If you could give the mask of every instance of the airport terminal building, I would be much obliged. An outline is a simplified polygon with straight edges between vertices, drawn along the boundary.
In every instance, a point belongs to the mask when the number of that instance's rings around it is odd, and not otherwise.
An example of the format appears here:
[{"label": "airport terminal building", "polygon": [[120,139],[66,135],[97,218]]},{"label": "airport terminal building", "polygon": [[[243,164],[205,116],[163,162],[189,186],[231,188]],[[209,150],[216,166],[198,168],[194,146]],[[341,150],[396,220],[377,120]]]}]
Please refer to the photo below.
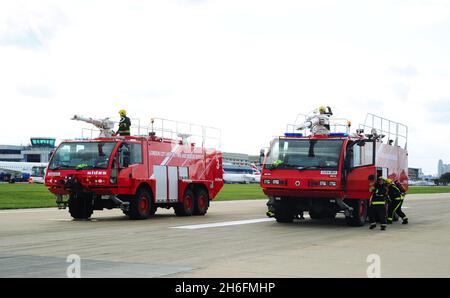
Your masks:
[{"label": "airport terminal building", "polygon": [[0,161],[19,162],[39,162],[44,163],[48,162],[52,152],[55,148],[55,138],[50,138],[34,137],[30,139],[31,144],[27,146],[7,145],[0,145]]},{"label": "airport terminal building", "polygon": [[237,153],[223,152],[222,155],[223,162],[238,166],[250,166],[249,154]]}]

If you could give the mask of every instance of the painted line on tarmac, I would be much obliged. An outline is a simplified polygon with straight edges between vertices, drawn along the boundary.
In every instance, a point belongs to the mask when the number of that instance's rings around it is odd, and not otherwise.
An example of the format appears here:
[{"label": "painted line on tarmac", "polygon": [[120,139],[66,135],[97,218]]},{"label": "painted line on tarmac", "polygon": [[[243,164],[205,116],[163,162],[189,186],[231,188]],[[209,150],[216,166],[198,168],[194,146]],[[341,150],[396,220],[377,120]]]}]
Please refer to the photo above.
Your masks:
[{"label": "painted line on tarmac", "polygon": [[259,218],[257,219],[242,220],[234,221],[230,221],[213,223],[205,224],[190,225],[182,226],[171,227],[171,228],[180,229],[187,229],[191,230],[207,228],[221,227],[228,226],[240,225],[257,223],[273,221],[276,219],[272,218]]}]

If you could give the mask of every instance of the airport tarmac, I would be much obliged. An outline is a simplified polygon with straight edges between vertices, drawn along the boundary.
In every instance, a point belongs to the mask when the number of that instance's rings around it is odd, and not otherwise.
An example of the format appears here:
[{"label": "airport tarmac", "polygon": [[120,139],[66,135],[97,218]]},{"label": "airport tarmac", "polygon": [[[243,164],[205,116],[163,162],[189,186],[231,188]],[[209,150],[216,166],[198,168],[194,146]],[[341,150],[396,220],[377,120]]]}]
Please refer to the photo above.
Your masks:
[{"label": "airport tarmac", "polygon": [[409,195],[404,203],[411,224],[403,225],[398,222],[389,226],[387,231],[369,230],[367,225],[363,227],[347,227],[343,215],[338,215],[334,221],[328,220],[323,221],[307,219],[289,224],[280,224],[266,217],[266,200],[213,202],[206,216],[176,217],[172,210],[159,209],[154,218],[141,221],[131,221],[118,210],[96,211],[90,221],[73,221],[67,210],[43,209],[0,210],[0,277],[65,277],[68,266],[67,257],[74,254],[81,257],[81,277],[365,277],[369,264],[366,257],[373,254],[379,255],[381,277],[450,277],[450,194],[429,194],[425,195]]}]

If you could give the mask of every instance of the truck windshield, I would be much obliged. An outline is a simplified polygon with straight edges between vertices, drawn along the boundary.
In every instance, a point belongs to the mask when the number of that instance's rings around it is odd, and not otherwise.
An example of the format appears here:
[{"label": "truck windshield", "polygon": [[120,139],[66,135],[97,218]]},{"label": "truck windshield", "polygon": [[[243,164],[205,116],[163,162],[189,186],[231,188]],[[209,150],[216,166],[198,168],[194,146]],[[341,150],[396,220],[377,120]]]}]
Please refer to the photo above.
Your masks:
[{"label": "truck windshield", "polygon": [[58,169],[94,169],[92,168],[101,169],[106,169],[108,166],[112,151],[115,145],[115,142],[71,142],[69,143],[62,143],[57,149],[49,166],[49,169],[53,170]]},{"label": "truck windshield", "polygon": [[328,140],[306,139],[275,139],[272,144],[266,163],[266,168],[292,168],[301,170],[304,169],[337,169],[339,164],[339,159],[342,146],[344,140]]}]

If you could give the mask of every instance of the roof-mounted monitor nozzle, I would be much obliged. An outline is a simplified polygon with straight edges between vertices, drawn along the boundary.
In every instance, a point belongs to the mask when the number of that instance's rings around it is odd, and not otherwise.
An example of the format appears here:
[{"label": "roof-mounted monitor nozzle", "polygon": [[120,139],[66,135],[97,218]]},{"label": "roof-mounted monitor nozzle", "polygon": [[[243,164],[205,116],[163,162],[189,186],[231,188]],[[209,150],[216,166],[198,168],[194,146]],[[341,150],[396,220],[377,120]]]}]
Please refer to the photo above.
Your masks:
[{"label": "roof-mounted monitor nozzle", "polygon": [[113,133],[112,129],[114,128],[114,122],[110,120],[108,119],[110,118],[99,119],[84,117],[79,115],[75,115],[70,119],[73,120],[81,121],[92,124],[97,128],[101,131],[100,132],[99,137],[112,137]]},{"label": "roof-mounted monitor nozzle", "polygon": [[328,114],[313,114],[315,115],[308,116],[302,124],[296,127],[296,130],[303,130],[309,128],[312,134],[319,134],[326,135],[330,134],[330,123],[329,119],[330,115]]}]

